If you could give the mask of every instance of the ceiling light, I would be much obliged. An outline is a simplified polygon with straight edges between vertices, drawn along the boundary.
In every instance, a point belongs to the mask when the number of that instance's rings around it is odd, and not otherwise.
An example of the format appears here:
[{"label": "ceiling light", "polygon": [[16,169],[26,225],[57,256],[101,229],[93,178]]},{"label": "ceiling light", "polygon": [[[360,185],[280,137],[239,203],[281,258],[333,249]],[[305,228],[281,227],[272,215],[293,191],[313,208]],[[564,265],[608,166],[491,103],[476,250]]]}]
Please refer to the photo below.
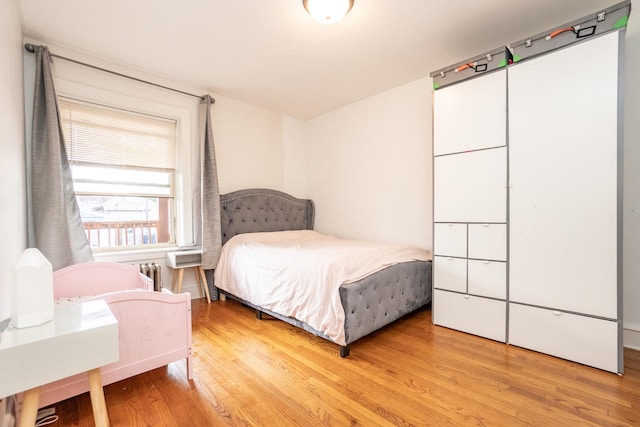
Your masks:
[{"label": "ceiling light", "polygon": [[351,9],[354,3],[354,0],[303,0],[304,7],[315,20],[323,24],[332,24],[341,20]]}]

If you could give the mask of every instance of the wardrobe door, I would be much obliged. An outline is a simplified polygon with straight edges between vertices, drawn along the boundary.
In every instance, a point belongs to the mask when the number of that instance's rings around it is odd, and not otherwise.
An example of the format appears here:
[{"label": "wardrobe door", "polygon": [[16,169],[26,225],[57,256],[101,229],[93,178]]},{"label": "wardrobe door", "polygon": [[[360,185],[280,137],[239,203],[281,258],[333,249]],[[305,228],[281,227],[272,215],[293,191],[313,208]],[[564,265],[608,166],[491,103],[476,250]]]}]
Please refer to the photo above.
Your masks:
[{"label": "wardrobe door", "polygon": [[618,32],[512,66],[509,71],[510,183],[510,298],[512,302],[522,302],[611,318],[617,318],[617,270],[618,248],[617,232],[618,74]]},{"label": "wardrobe door", "polygon": [[[618,273],[621,262],[621,249],[619,183],[621,179],[618,164],[620,160],[619,110],[619,32],[614,32],[512,66],[509,70],[509,168],[510,184],[509,297],[511,304],[521,304],[590,317],[606,322],[617,322],[619,297]],[[534,316],[527,322],[525,312],[510,324],[510,341],[526,347],[529,340],[524,324],[537,322]],[[577,332],[590,339],[583,349],[600,346],[599,342],[618,341],[618,337],[598,337],[598,333],[617,334],[617,327]],[[553,350],[548,352],[563,357],[566,352]]]},{"label": "wardrobe door", "polygon": [[435,157],[434,162],[434,222],[469,222],[502,223],[506,222],[507,166],[507,157],[506,148],[502,147],[459,154]]},{"label": "wardrobe door", "polygon": [[434,156],[446,154],[457,153],[486,148],[506,146],[506,71],[503,70],[484,75],[435,91],[434,96]]}]

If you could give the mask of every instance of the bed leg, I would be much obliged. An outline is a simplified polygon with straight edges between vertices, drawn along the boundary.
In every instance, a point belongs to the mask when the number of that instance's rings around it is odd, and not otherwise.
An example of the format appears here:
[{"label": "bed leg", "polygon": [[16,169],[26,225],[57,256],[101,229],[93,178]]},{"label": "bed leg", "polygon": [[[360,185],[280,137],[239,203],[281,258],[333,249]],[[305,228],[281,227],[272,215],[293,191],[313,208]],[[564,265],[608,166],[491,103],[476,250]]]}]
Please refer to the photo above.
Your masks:
[{"label": "bed leg", "polygon": [[255,309],[255,315],[258,320],[262,320],[262,311],[258,310],[260,309]]},{"label": "bed leg", "polygon": [[348,345],[344,346],[340,346],[340,356],[341,358],[345,358],[349,356],[350,352],[350,346]]}]

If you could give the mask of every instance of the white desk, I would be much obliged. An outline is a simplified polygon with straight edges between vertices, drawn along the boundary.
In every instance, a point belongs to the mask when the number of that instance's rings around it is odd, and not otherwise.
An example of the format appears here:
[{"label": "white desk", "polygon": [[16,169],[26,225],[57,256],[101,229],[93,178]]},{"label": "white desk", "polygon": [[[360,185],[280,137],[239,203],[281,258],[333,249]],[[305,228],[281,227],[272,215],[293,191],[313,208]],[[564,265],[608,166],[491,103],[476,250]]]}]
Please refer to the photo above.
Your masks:
[{"label": "white desk", "polygon": [[72,305],[56,307],[54,320],[39,326],[19,329],[11,328],[4,332],[0,344],[0,398],[25,391],[22,413],[19,425],[32,427],[35,422],[41,385],[83,372],[88,372],[91,400],[96,426],[109,426],[109,421],[101,381],[100,367],[115,362],[119,359],[118,324],[104,300],[97,300]]}]

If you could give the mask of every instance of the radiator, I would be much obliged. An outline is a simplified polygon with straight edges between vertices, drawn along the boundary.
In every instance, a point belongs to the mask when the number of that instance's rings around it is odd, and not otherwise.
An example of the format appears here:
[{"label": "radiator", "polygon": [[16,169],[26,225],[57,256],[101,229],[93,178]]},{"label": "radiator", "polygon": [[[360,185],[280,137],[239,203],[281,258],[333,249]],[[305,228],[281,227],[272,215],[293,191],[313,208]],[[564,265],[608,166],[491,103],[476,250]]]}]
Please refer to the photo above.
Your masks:
[{"label": "radiator", "polygon": [[144,275],[152,279],[153,281],[155,291],[161,291],[162,287],[161,268],[160,264],[152,263],[147,263],[143,264],[139,264],[140,272]]}]

